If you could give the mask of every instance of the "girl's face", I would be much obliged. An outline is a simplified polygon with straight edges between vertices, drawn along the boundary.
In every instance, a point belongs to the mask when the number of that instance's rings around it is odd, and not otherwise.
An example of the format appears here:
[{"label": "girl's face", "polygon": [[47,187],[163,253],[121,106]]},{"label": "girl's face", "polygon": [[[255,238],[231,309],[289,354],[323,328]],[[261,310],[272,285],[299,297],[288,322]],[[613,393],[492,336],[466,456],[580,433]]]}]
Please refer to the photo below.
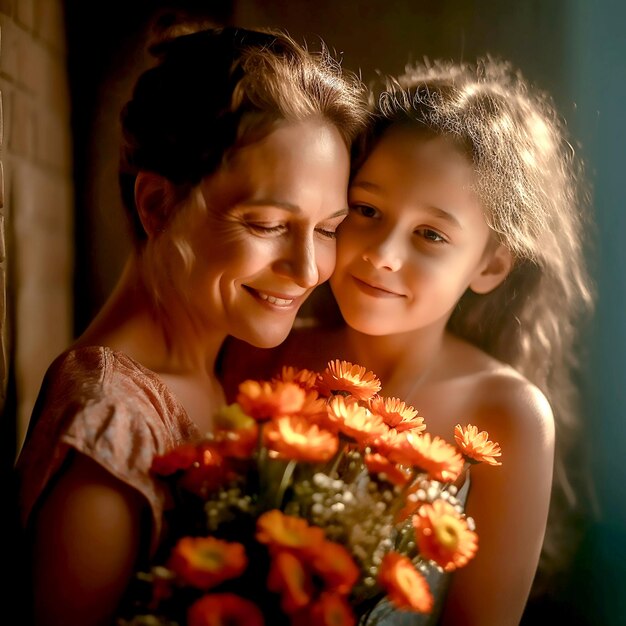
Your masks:
[{"label": "girl's face", "polygon": [[192,210],[193,218],[186,220],[184,238],[189,244],[194,260],[190,275],[181,279],[187,304],[195,318],[208,328],[220,330],[259,347],[272,347],[283,341],[291,329],[298,309],[314,288],[329,278],[335,264],[336,248],[335,231],[347,214],[347,188],[349,173],[349,153],[336,128],[319,119],[295,123],[283,122],[261,140],[240,149],[215,173],[202,182],[201,191],[206,207],[205,211]]},{"label": "girl's face", "polygon": [[472,190],[474,174],[470,162],[450,141],[440,137],[426,138],[410,130],[392,127],[382,138],[355,177],[349,189],[350,214],[338,231],[337,265],[330,282],[345,321],[358,331],[372,335],[395,334],[430,327],[443,328],[461,296],[484,272],[491,255],[490,230],[485,220],[480,202]]}]

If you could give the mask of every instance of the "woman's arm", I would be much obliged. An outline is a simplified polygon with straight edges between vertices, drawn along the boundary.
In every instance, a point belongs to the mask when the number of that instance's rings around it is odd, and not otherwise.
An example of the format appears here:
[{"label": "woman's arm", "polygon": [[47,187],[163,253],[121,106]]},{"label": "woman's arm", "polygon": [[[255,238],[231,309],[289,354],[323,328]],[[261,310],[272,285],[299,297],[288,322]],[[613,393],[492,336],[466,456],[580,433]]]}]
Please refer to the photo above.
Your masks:
[{"label": "woman's arm", "polygon": [[490,433],[490,437],[502,446],[502,466],[494,467],[484,465],[472,466],[467,513],[475,519],[479,541],[478,554],[468,565],[454,574],[442,624],[458,626],[515,626],[519,624],[535,573],[543,540],[549,505],[552,480],[554,445],[554,421],[549,404],[541,392],[527,382],[514,378],[504,379],[500,377],[481,392],[481,408],[470,421]]},{"label": "woman's arm", "polygon": [[77,453],[43,502],[34,520],[33,567],[33,586],[35,626],[101,626],[110,624],[123,594],[134,571],[140,544],[140,521],[142,502],[137,492],[113,476],[94,461]]}]

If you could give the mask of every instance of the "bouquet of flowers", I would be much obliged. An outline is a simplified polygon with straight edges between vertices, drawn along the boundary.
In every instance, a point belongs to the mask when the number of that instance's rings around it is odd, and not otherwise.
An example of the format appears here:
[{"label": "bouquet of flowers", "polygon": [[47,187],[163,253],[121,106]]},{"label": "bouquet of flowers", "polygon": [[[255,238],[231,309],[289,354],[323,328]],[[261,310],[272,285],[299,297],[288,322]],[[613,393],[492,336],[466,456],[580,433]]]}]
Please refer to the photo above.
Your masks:
[{"label": "bouquet of flowers", "polygon": [[215,432],[198,443],[183,445],[154,460],[152,470],[169,484],[174,503],[169,521],[170,532],[157,565],[137,575],[144,594],[137,594],[120,626],[259,626],[264,625],[349,626],[361,621],[384,596],[398,610],[429,613],[434,601],[426,576],[431,569],[448,572],[465,565],[478,550],[473,520],[465,515],[455,487],[471,463],[480,461],[499,466],[500,447],[472,425],[455,427],[455,446],[427,432],[423,417],[401,400],[382,396],[379,378],[361,366],[337,360],[330,362],[322,373],[285,367],[280,376],[269,381],[246,380],[239,387],[237,402],[217,412]]}]

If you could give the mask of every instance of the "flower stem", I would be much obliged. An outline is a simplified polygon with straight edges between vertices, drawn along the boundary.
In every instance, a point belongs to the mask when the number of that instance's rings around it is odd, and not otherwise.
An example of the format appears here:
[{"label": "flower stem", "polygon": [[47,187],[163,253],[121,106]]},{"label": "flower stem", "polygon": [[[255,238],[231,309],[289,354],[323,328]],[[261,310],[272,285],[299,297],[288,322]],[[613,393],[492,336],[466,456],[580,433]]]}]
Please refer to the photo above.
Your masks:
[{"label": "flower stem", "polygon": [[292,459],[288,463],[285,468],[282,476],[281,481],[275,496],[275,504],[276,508],[281,508],[284,495],[291,481],[292,476],[298,461]]},{"label": "flower stem", "polygon": [[334,457],[330,463],[329,468],[327,473],[329,477],[333,477],[333,475],[337,475],[337,470],[342,459],[344,455],[348,442],[342,439],[340,439],[339,447]]}]

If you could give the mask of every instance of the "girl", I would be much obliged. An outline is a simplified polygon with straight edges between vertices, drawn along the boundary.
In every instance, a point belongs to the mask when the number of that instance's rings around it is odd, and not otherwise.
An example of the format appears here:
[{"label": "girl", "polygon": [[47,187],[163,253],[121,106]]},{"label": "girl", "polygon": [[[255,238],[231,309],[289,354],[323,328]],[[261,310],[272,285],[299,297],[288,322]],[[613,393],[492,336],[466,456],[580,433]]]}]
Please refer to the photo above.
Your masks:
[{"label": "girl", "polygon": [[[296,330],[277,352],[257,354],[256,368],[242,374],[255,378],[284,364],[321,370],[329,359],[342,358],[375,371],[387,393],[415,406],[426,419],[428,430],[451,441],[455,423],[473,423],[503,446],[503,465],[497,468],[477,466],[471,470],[467,513],[475,519],[480,539],[479,553],[468,566],[454,573],[440,623],[502,626],[519,623],[536,569],[544,537],[552,484],[556,426],[572,415],[570,372],[577,317],[591,302],[581,249],[584,201],[579,184],[579,169],[555,112],[543,95],[534,93],[507,65],[487,60],[472,66],[441,63],[417,66],[393,81],[379,97],[373,125],[357,151],[349,193],[350,214],[338,232],[337,266],[329,282],[344,321],[336,327]],[[419,617],[394,614],[376,624],[423,624]],[[231,376],[236,365],[224,369]]]},{"label": "girl", "polygon": [[177,36],[155,47],[159,63],[139,78],[132,98],[122,113],[124,141],[120,174],[121,191],[135,235],[135,248],[117,287],[101,312],[75,344],[52,364],[43,383],[27,441],[18,463],[20,513],[31,555],[34,620],[37,626],[109,625],[132,574],[158,543],[165,495],[149,476],[152,457],[211,429],[210,415],[224,400],[214,369],[219,349],[227,334],[266,348],[285,340],[299,307],[315,286],[329,277],[335,263],[335,230],[346,214],[350,143],[366,117],[359,84],[342,75],[326,54],[312,56],[284,34],[227,28]]}]

